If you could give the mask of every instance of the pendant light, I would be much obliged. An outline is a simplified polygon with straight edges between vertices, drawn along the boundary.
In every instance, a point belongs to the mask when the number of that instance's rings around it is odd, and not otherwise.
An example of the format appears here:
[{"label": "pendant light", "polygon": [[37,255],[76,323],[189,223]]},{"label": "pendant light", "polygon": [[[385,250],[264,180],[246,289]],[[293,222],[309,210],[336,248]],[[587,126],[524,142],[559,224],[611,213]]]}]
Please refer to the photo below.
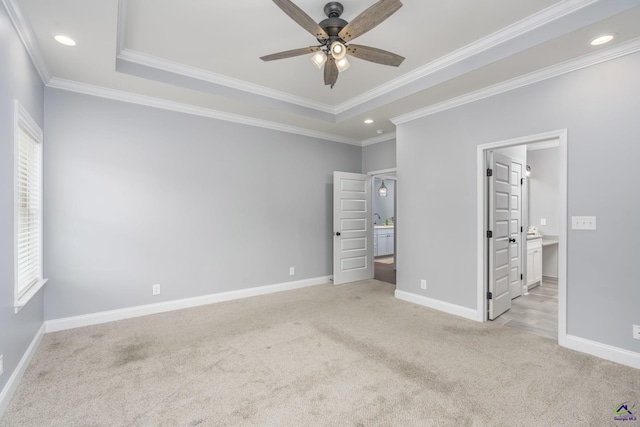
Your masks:
[{"label": "pendant light", "polygon": [[384,180],[382,180],[382,183],[378,191],[379,196],[382,197],[387,197],[387,189],[384,183]]}]

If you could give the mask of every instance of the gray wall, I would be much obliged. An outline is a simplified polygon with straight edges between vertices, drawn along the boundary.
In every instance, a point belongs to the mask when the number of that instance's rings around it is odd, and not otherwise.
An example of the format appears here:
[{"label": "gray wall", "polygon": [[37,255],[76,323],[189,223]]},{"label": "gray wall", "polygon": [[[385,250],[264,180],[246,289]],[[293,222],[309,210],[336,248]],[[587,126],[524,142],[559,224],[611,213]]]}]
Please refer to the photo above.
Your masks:
[{"label": "gray wall", "polygon": [[385,180],[384,182],[387,189],[387,197],[380,197],[378,191],[379,187],[381,186],[382,180],[378,178],[374,178],[374,188],[377,190],[374,194],[373,203],[374,212],[380,214],[380,219],[374,216],[374,221],[378,224],[384,224],[387,219],[391,222],[391,217],[395,217],[394,209],[395,191],[395,181],[391,180]]},{"label": "gray wall", "polygon": [[391,169],[396,167],[396,139],[392,139],[363,147],[362,152],[362,173]]},{"label": "gray wall", "polygon": [[[589,232],[568,230],[568,334],[640,353],[640,341],[632,340],[632,324],[640,324],[639,300],[640,250],[636,237],[640,235],[640,200],[637,187],[637,163],[640,154],[638,113],[640,109],[640,54],[637,53],[400,125],[397,130],[398,147],[397,152],[398,178],[403,187],[398,197],[398,213],[402,220],[398,238],[397,289],[475,309],[477,288],[476,253],[477,228],[476,221],[476,145],[568,128],[568,215],[596,215],[598,230]],[[421,278],[427,279],[429,288],[424,292],[420,289]]]},{"label": "gray wall", "polygon": [[[48,88],[45,94],[47,140],[45,181],[46,270],[49,277],[46,293],[45,318],[52,319],[331,275],[332,271],[332,171],[360,172],[362,148],[348,145],[72,93]],[[153,297],[151,290],[154,283],[161,284],[161,295]],[[296,276],[288,276],[290,266],[295,267]]]},{"label": "gray wall", "polygon": [[14,175],[13,161],[14,157],[14,99],[18,99],[23,106],[42,128],[43,122],[43,85],[11,23],[4,8],[0,6],[0,233],[0,354],[4,354],[4,372],[0,379],[0,391],[4,388],[43,322],[43,309],[42,292],[38,293],[18,314],[14,314],[13,304],[14,298],[14,276],[13,272],[14,252],[13,246],[14,224],[14,191],[13,187]]},{"label": "gray wall", "polygon": [[[532,169],[532,173],[529,179],[530,221],[530,225],[537,227],[543,235],[559,236],[559,223],[560,219],[559,212],[559,163],[560,159],[559,148],[555,147],[538,150],[531,150],[527,152],[527,160]],[[546,226],[541,225],[540,218],[546,218]]]}]

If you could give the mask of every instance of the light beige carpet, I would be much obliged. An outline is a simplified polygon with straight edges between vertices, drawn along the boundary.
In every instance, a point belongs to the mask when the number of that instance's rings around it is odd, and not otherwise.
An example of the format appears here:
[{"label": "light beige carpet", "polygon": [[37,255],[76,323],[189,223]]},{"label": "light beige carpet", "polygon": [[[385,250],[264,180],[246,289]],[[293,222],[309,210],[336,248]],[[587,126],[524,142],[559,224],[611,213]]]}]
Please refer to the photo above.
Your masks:
[{"label": "light beige carpet", "polygon": [[377,258],[376,257],[375,262],[380,263],[389,264],[393,264],[394,262],[394,258],[393,256],[389,256],[391,257]]},{"label": "light beige carpet", "polygon": [[394,286],[372,280],[341,286],[325,285],[61,332],[46,335],[0,424],[6,426],[440,426],[629,426],[633,423],[614,420],[614,411],[623,401],[640,406],[640,371],[556,346],[554,341],[493,323],[480,324],[392,298]]}]

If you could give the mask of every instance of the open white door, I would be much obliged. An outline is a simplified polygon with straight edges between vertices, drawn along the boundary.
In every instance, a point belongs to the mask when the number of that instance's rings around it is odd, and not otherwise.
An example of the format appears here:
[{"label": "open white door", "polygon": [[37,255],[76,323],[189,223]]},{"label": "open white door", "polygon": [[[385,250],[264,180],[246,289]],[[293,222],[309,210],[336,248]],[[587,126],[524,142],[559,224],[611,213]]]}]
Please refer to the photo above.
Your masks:
[{"label": "open white door", "polygon": [[489,233],[488,237],[489,245],[489,288],[487,297],[489,304],[489,319],[493,320],[503,313],[511,308],[511,299],[509,291],[511,270],[510,265],[510,251],[512,240],[510,233],[511,213],[510,205],[511,199],[511,168],[512,160],[507,156],[493,152],[490,155],[491,172],[489,179]]},{"label": "open white door", "polygon": [[371,177],[367,175],[342,172],[334,172],[334,217],[333,221],[334,233],[333,280],[335,285],[373,278],[372,212]]},{"label": "open white door", "polygon": [[511,184],[510,207],[511,214],[510,223],[510,287],[509,291],[511,300],[522,295],[523,281],[523,255],[525,252],[526,241],[523,241],[522,200],[523,172],[526,166],[523,161],[511,158]]}]

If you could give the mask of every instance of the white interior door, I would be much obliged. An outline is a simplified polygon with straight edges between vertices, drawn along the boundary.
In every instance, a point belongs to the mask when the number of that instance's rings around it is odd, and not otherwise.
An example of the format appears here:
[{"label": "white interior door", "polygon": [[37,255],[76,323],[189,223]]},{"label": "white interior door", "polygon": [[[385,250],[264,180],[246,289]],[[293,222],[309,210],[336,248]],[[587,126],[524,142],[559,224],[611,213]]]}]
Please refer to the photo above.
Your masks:
[{"label": "white interior door", "polygon": [[510,205],[511,199],[511,158],[502,154],[490,152],[491,175],[489,179],[489,230],[491,234],[488,238],[489,244],[489,284],[488,299],[489,319],[493,320],[503,313],[511,308],[511,298],[509,293],[511,272],[510,259],[511,237],[510,233],[511,213]]},{"label": "white interior door", "polygon": [[367,175],[342,172],[334,172],[334,217],[333,221],[334,233],[333,280],[335,285],[373,278],[373,249],[372,212],[371,177]]},{"label": "white interior door", "polygon": [[512,159],[511,161],[510,182],[511,186],[510,205],[511,216],[510,221],[510,280],[509,293],[511,299],[521,296],[523,291],[523,247],[525,244],[522,237],[522,197],[523,193],[522,188],[523,183],[522,179],[525,166],[520,160]]}]

